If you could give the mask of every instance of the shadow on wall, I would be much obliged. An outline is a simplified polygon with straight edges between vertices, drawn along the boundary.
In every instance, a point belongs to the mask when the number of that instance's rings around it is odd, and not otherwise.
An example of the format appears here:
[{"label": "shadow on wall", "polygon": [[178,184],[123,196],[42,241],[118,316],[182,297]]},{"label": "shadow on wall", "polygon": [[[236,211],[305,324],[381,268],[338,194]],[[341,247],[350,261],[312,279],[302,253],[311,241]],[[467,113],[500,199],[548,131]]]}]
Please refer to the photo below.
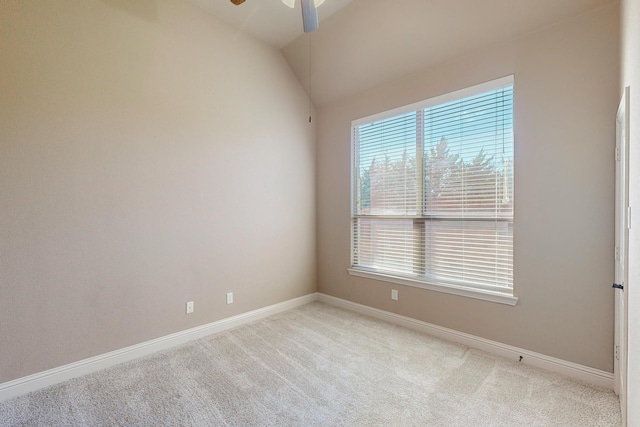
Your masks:
[{"label": "shadow on wall", "polygon": [[141,18],[152,22],[157,21],[158,13],[157,3],[156,0],[137,0],[133,1],[129,0],[101,0],[101,2],[110,7],[117,9],[135,17]]}]

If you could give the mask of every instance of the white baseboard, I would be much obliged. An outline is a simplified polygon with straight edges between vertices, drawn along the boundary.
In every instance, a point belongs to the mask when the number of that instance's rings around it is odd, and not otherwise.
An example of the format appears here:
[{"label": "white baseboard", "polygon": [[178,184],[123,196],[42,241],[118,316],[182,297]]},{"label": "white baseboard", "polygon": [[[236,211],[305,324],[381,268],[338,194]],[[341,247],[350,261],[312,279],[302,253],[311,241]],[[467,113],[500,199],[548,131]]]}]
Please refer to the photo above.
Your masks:
[{"label": "white baseboard", "polygon": [[324,294],[318,294],[319,301],[408,328],[433,336],[465,345],[507,358],[517,360],[522,356],[523,363],[545,369],[575,379],[591,384],[614,390],[614,377],[611,373],[516,347],[482,338],[393,313],[363,305]]},{"label": "white baseboard", "polygon": [[219,332],[242,325],[316,301],[319,301],[415,330],[444,339],[462,344],[515,360],[522,356],[522,362],[605,388],[613,389],[614,383],[613,374],[585,366],[493,341],[378,309],[366,306],[324,294],[314,293],[197,327],[76,362],[0,384],[0,402],[19,396],[84,375],[88,374]]},{"label": "white baseboard", "polygon": [[251,322],[316,301],[318,296],[314,293],[231,317],[145,342],[62,366],[0,384],[0,402],[16,397],[87,374],[138,358],[197,339]]}]

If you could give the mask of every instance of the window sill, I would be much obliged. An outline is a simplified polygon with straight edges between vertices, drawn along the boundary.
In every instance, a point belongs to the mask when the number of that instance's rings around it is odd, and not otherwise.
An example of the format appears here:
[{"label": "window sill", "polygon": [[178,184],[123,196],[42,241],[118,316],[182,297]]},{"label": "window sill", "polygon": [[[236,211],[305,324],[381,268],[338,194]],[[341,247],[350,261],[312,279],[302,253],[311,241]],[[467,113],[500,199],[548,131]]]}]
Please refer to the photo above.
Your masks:
[{"label": "window sill", "polygon": [[404,285],[440,292],[477,299],[498,303],[515,306],[519,298],[506,294],[500,292],[480,289],[476,289],[453,285],[432,283],[396,276],[349,268],[348,270],[349,274],[354,276]]}]

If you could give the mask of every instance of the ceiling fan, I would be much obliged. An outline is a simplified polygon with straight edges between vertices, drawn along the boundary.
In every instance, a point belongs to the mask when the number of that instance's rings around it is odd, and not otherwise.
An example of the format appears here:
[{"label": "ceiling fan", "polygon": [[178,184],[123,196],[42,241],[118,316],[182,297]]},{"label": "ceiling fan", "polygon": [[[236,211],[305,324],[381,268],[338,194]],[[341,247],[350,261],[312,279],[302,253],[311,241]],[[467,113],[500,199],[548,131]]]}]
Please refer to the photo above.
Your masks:
[{"label": "ceiling fan", "polygon": [[[315,31],[318,27],[318,20],[317,9],[325,0],[300,0],[301,4],[303,21],[303,27],[305,32],[310,32]],[[295,2],[298,0],[281,0],[284,4],[291,8],[295,8]],[[245,2],[245,0],[229,0],[235,5],[239,5]]]}]

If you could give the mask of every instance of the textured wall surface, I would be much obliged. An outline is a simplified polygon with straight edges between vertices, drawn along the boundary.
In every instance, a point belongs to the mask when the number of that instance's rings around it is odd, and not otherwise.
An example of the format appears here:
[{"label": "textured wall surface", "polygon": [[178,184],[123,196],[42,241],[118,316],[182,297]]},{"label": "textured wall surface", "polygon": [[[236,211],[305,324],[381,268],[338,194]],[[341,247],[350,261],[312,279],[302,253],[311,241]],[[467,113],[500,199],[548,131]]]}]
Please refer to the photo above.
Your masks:
[{"label": "textured wall surface", "polygon": [[[315,130],[308,124],[308,98],[280,52],[244,35],[185,1],[72,0],[60,1],[0,1],[0,383],[302,295],[315,292]],[[195,314],[185,316],[185,301],[195,300]],[[226,306],[225,293],[235,292],[235,304]]]},{"label": "textured wall surface", "polygon": [[[613,368],[613,293],[610,288],[614,270],[613,255],[615,113],[619,97],[619,4],[610,4],[527,35],[485,48],[321,108],[318,132],[318,254],[319,290],[324,293],[511,345],[611,372]],[[351,276],[346,272],[350,262],[350,124],[352,120],[497,78],[515,74],[515,174],[514,289],[519,301],[514,307]],[[399,289],[399,302],[390,299],[392,288]]]}]

